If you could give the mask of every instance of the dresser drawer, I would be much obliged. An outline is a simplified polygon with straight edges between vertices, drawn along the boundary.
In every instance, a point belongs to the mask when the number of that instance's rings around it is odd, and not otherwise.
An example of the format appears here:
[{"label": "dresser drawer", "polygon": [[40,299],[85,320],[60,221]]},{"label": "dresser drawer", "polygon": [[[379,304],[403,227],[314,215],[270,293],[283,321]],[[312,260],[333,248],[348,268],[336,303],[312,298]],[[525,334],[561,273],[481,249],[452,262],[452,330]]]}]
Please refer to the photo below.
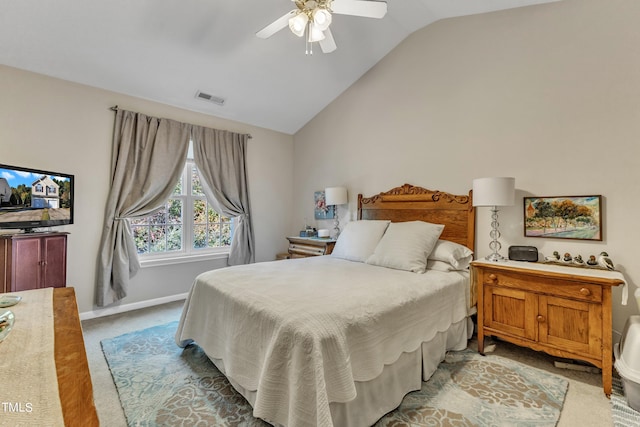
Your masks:
[{"label": "dresser drawer", "polygon": [[315,256],[324,255],[326,251],[326,247],[322,247],[300,244],[293,243],[289,245],[289,254],[303,254],[306,256]]},{"label": "dresser drawer", "polygon": [[289,241],[288,253],[291,255],[291,258],[296,258],[316,256],[327,255],[331,254],[336,241],[332,239],[311,238],[299,237],[286,237]]},{"label": "dresser drawer", "polygon": [[550,295],[588,302],[602,302],[602,287],[596,284],[590,284],[583,281],[573,280],[569,277],[557,278],[559,277],[546,277],[538,273],[528,274],[521,271],[516,273],[498,270],[484,269],[481,274],[483,283],[503,287]]}]

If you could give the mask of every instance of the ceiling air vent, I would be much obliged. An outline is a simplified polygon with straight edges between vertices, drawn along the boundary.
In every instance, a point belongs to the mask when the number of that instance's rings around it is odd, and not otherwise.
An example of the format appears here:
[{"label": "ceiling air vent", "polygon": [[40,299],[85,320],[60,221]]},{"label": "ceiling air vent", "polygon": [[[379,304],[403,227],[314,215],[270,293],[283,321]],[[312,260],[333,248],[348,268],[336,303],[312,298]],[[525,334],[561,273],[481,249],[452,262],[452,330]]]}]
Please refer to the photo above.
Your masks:
[{"label": "ceiling air vent", "polygon": [[225,99],[206,93],[199,91],[198,91],[195,96],[198,99],[204,100],[220,106],[223,106],[225,102]]}]

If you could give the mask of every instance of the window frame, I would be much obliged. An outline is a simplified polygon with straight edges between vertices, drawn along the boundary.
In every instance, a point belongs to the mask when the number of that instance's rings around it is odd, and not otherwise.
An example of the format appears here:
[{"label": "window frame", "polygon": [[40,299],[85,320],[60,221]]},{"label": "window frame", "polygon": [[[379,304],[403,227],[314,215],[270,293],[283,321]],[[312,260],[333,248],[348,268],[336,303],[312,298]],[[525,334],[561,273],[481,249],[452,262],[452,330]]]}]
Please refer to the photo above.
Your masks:
[{"label": "window frame", "polygon": [[[230,246],[219,247],[193,248],[194,230],[194,200],[204,200],[210,208],[210,204],[204,195],[192,195],[192,169],[197,168],[195,162],[192,158],[187,158],[184,165],[181,176],[182,182],[182,194],[171,194],[170,199],[180,199],[182,202],[182,216],[181,220],[182,232],[181,250],[176,251],[152,252],[137,254],[141,267],[152,267],[228,258],[230,251]],[[236,218],[230,218],[231,233],[232,237],[235,227]],[[130,224],[133,233],[133,228],[136,224]],[[226,222],[220,221],[219,224],[224,224]],[[224,215],[218,214],[221,218]],[[165,228],[169,223],[164,224]]]}]

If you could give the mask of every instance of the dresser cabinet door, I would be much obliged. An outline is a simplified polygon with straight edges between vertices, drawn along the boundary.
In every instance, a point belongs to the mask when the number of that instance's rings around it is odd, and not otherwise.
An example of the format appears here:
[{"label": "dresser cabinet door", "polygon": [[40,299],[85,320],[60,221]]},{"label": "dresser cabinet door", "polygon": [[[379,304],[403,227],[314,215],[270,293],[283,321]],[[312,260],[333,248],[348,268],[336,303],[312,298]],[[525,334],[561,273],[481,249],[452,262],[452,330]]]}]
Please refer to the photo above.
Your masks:
[{"label": "dresser cabinet door", "polygon": [[31,238],[29,239],[18,239],[14,240],[13,247],[12,285],[11,290],[15,292],[34,289],[38,288],[41,281],[41,260],[42,256],[41,252],[42,248],[40,238]]},{"label": "dresser cabinet door", "polygon": [[520,290],[485,285],[483,289],[484,293],[483,312],[485,329],[498,331],[509,334],[515,337],[531,340],[535,340],[537,331],[536,316],[537,312],[538,296],[534,294]]},{"label": "dresser cabinet door", "polygon": [[43,255],[42,260],[42,278],[41,287],[64,287],[66,283],[66,235],[43,237],[42,246]]},{"label": "dresser cabinet door", "polygon": [[539,296],[539,336],[538,341],[560,349],[587,356],[600,358],[602,354],[602,305],[548,296]]}]

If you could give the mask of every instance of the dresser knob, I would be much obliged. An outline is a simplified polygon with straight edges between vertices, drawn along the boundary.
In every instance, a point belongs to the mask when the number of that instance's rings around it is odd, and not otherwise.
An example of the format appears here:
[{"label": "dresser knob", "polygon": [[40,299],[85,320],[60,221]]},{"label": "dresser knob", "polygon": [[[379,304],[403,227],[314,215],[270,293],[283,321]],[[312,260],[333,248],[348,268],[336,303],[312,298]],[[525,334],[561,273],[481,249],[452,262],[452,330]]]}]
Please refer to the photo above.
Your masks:
[{"label": "dresser knob", "polygon": [[538,315],[537,318],[538,322],[542,323],[543,322],[545,321],[545,317],[541,315]]},{"label": "dresser knob", "polygon": [[589,289],[585,288],[581,288],[580,291],[581,294],[585,296],[587,296],[591,295],[591,291]]},{"label": "dresser knob", "polygon": [[491,274],[488,276],[490,280],[495,282],[497,280],[497,276],[496,275],[492,273],[493,274]]}]

